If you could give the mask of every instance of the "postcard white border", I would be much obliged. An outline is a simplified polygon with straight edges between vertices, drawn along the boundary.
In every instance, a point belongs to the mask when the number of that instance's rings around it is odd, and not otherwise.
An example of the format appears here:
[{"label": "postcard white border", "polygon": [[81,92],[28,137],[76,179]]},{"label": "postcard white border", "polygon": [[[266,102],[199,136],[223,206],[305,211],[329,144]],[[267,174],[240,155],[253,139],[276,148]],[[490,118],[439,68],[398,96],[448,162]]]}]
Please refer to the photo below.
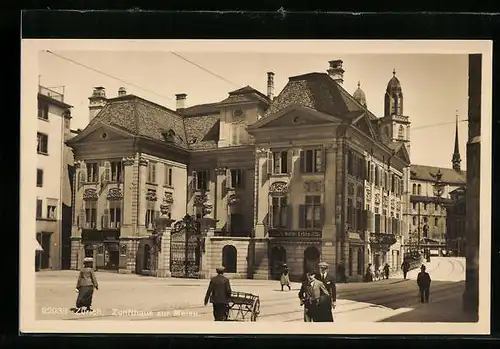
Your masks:
[{"label": "postcard white border", "polygon": [[[492,41],[454,40],[296,40],[90,40],[26,39],[22,41],[21,108],[21,128],[20,147],[21,151],[20,222],[20,331],[25,333],[106,333],[181,334],[199,333],[204,334],[401,334],[490,334],[490,293],[491,229],[491,186],[492,56]],[[230,52],[302,53],[339,55],[348,54],[482,54],[481,171],[481,194],[480,245],[479,291],[480,295],[479,323],[339,323],[286,323],[252,322],[248,323],[184,321],[177,323],[151,320],[147,322],[105,321],[85,322],[85,326],[72,321],[35,320],[35,285],[34,254],[36,241],[32,232],[36,231],[34,190],[36,175],[36,141],[34,136],[37,125],[33,116],[37,109],[36,98],[38,86],[38,52],[46,49],[54,51],[84,50],[89,51],[121,51]]]}]

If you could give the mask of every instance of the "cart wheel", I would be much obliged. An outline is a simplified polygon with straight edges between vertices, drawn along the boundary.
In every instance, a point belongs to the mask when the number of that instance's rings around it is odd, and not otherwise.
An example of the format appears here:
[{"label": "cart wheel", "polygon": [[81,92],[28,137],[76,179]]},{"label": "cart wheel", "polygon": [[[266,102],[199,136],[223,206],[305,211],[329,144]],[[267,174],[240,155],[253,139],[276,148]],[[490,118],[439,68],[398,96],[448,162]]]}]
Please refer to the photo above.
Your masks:
[{"label": "cart wheel", "polygon": [[258,316],[260,312],[260,301],[258,297],[254,302],[253,309],[251,317],[251,321],[254,322],[256,321]]}]

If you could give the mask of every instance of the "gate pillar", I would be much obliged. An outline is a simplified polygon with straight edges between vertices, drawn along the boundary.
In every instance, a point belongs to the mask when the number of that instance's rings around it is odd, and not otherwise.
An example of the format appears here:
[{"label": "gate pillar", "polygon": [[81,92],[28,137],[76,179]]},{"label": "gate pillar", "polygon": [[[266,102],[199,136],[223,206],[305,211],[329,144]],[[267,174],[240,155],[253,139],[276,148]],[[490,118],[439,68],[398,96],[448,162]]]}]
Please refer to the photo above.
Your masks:
[{"label": "gate pillar", "polygon": [[166,218],[160,217],[157,221],[157,226],[159,230],[160,235],[159,240],[160,238],[159,244],[160,248],[158,252],[157,269],[156,276],[164,278],[171,276],[170,265],[170,252],[171,230],[171,225],[173,222],[173,220]]}]

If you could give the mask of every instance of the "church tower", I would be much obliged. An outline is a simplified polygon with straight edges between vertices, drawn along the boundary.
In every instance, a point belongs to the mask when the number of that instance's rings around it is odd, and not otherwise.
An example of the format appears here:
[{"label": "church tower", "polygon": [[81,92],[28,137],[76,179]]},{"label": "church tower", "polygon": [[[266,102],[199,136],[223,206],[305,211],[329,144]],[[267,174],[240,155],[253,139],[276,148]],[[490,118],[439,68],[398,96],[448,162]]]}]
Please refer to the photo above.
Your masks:
[{"label": "church tower", "polygon": [[381,129],[384,140],[389,143],[394,142],[403,142],[409,154],[410,152],[410,124],[409,117],[403,115],[403,94],[400,82],[396,75],[396,71],[393,69],[393,76],[389,81],[386,89],[384,101],[384,115],[381,119]]},{"label": "church tower", "polygon": [[454,152],[452,158],[452,167],[455,171],[460,172],[461,172],[461,159],[459,151],[458,132],[458,111],[457,109],[456,116],[456,128],[455,137]]}]

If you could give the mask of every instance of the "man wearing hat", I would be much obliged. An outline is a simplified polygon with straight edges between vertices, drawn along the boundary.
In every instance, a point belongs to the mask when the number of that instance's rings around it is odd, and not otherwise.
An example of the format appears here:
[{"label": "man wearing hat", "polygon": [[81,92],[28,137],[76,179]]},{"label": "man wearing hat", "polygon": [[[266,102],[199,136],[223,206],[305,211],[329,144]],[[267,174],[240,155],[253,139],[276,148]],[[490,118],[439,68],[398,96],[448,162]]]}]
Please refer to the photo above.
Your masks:
[{"label": "man wearing hat", "polygon": [[324,284],[328,291],[330,295],[331,299],[331,305],[333,309],[335,309],[336,303],[336,290],[335,277],[331,274],[328,271],[328,264],[324,261],[319,263],[320,275],[319,280]]},{"label": "man wearing hat", "polygon": [[417,279],[417,284],[419,288],[420,296],[422,304],[423,302],[428,303],[429,301],[429,295],[431,280],[429,273],[426,272],[426,268],[424,264],[421,267],[421,272],[418,274]]},{"label": "man wearing hat", "polygon": [[205,297],[204,302],[205,307],[209,301],[213,304],[213,315],[215,321],[226,321],[228,316],[228,305],[229,299],[231,295],[231,289],[229,279],[224,276],[225,267],[216,267],[217,275],[211,278]]}]

